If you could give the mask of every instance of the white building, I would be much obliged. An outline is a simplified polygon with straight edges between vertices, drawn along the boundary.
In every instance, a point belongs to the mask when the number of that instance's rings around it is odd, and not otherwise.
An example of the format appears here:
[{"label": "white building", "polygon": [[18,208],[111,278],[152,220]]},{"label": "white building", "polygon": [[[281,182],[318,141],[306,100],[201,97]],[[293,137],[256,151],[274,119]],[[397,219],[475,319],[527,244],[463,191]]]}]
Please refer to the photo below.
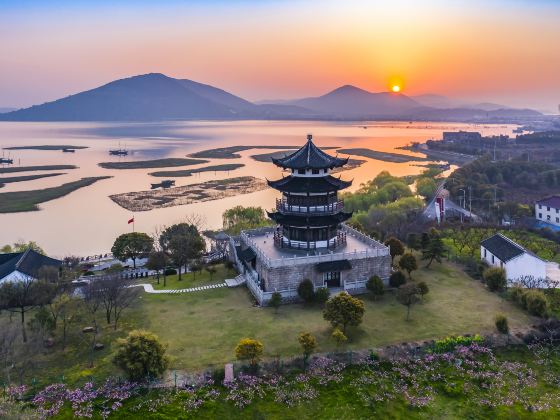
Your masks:
[{"label": "white building", "polygon": [[548,278],[548,271],[554,268],[551,264],[557,267],[557,263],[550,263],[540,258],[505,236],[499,233],[481,242],[481,260],[485,261],[491,266],[504,268],[509,284],[514,283],[525,277],[531,277],[536,280],[544,280]]},{"label": "white building", "polygon": [[0,284],[7,282],[14,282],[23,281],[29,279],[36,279],[40,272],[41,268],[46,267],[53,267],[59,270],[63,262],[58,260],[42,255],[31,249],[27,249],[25,252],[0,254]]},{"label": "white building", "polygon": [[560,196],[551,196],[535,203],[535,216],[537,220],[552,224],[556,226],[560,226]]}]

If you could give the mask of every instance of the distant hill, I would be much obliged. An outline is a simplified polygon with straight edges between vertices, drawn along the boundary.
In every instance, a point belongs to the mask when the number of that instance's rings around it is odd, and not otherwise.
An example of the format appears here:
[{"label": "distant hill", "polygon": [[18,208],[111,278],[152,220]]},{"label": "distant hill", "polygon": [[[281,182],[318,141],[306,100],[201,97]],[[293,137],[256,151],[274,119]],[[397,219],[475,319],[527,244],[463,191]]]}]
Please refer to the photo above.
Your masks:
[{"label": "distant hill", "polygon": [[534,117],[541,114],[531,110],[516,110],[493,104],[480,104],[472,106],[454,105],[452,100],[440,95],[422,95],[412,98],[400,93],[384,92],[373,93],[350,85],[340,87],[322,96],[270,103],[253,103],[219,88],[187,79],[175,79],[156,72],[113,81],[102,86],[53,101],[27,108],[0,113],[0,120],[9,121],[146,121],[200,119],[361,119],[434,119],[462,121]]},{"label": "distant hill", "polygon": [[3,113],[5,113],[13,111],[17,109],[18,108],[6,107],[0,107],[0,114]]},{"label": "distant hill", "polygon": [[395,116],[409,113],[414,109],[421,108],[420,104],[407,96],[402,94],[386,92],[374,93],[361,89],[351,85],[345,85],[334,90],[322,96],[296,100],[291,102],[292,105],[297,105],[321,113],[335,117],[376,117]]}]

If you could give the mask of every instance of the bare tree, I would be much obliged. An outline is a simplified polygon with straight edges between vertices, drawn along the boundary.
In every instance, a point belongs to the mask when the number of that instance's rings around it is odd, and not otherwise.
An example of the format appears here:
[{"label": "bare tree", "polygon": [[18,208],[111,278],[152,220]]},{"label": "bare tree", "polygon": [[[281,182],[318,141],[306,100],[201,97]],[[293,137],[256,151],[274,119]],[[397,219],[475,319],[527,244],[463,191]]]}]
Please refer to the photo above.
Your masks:
[{"label": "bare tree", "polygon": [[94,358],[95,346],[98,334],[97,313],[101,307],[101,296],[98,281],[92,281],[81,289],[83,296],[83,302],[86,310],[92,322],[92,326],[82,331],[88,334],[92,338],[89,340],[85,339],[88,343],[90,352],[89,359],[89,367],[94,367]]},{"label": "bare tree", "polygon": [[117,325],[123,311],[137,301],[138,296],[140,292],[133,284],[131,280],[122,278],[117,274],[103,276],[102,278],[95,280],[98,297],[104,310],[107,323],[111,325],[111,320],[113,320],[115,330],[117,329]]},{"label": "bare tree", "polygon": [[518,278],[515,282],[517,286],[528,289],[546,289],[551,287],[551,281],[547,278],[538,278],[531,275],[525,275]]},{"label": "bare tree", "polygon": [[14,367],[15,349],[18,332],[14,325],[10,323],[11,324],[3,325],[0,329],[0,358],[4,372],[5,380],[2,382],[9,384],[11,383],[11,371]]}]

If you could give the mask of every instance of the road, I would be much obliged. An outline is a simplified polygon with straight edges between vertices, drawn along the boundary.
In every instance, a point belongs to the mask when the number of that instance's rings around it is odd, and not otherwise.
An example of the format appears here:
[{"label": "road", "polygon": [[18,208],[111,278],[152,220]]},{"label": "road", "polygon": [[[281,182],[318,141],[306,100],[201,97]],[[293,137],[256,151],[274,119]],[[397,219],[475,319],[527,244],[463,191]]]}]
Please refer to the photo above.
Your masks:
[{"label": "road", "polygon": [[[436,220],[436,212],[435,199],[444,191],[445,179],[438,184],[436,192],[433,197],[423,210],[422,215],[425,218],[429,220]],[[471,218],[475,221],[478,222],[482,220],[480,217],[455,203],[448,198],[445,198],[445,211],[452,210],[463,214],[465,218]]]}]

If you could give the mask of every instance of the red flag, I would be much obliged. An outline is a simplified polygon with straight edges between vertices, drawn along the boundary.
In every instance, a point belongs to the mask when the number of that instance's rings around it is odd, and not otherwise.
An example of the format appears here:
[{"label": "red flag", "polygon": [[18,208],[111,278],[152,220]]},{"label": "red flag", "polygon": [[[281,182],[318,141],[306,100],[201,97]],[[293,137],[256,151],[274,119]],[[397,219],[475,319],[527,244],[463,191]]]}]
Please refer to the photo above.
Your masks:
[{"label": "red flag", "polygon": [[134,223],[134,217],[132,218],[129,220],[128,219],[128,224]]}]

